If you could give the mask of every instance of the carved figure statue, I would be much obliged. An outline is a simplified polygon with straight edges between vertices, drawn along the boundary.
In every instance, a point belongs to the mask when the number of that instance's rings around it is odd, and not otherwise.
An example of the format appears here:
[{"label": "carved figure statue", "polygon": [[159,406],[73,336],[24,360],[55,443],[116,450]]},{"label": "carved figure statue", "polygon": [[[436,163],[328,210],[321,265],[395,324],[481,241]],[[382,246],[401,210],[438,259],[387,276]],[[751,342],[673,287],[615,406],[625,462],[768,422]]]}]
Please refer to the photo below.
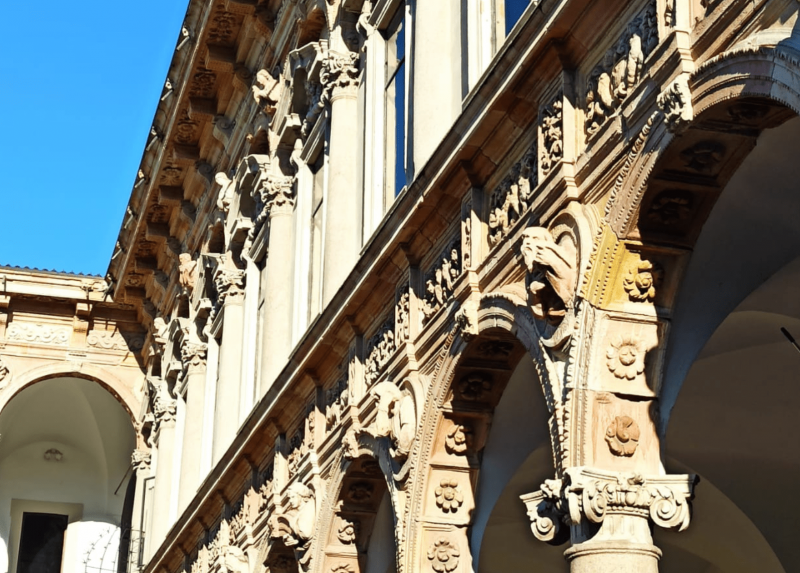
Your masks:
[{"label": "carved figure statue", "polygon": [[255,85],[252,86],[252,92],[257,104],[263,106],[267,113],[273,113],[275,104],[277,104],[280,96],[279,91],[279,80],[275,78],[266,70],[262,69],[256,73]]},{"label": "carved figure statue", "polygon": [[184,252],[179,255],[179,282],[183,290],[184,294],[189,295],[193,291],[197,277],[197,261],[193,260],[191,254]]},{"label": "carved figure statue", "polygon": [[567,307],[571,305],[575,293],[577,274],[575,257],[570,255],[566,248],[556,243],[548,230],[541,227],[532,227],[524,230],[521,250],[528,273],[526,281],[531,309],[535,317],[556,325],[565,316]]},{"label": "carved figure statue", "polygon": [[234,180],[230,179],[224,172],[218,172],[215,177],[215,181],[221,188],[219,192],[216,205],[219,210],[225,213],[228,213],[230,208],[230,204],[233,197],[235,185],[234,184]]},{"label": "carved figure statue", "polygon": [[316,518],[316,503],[313,491],[302,483],[295,482],[288,488],[286,508],[277,512],[269,519],[270,536],[275,539],[281,539],[287,547],[297,547],[301,549],[306,549],[313,535]]},{"label": "carved figure statue", "polygon": [[377,385],[372,391],[378,398],[377,413],[373,432],[376,437],[390,437],[393,443],[392,454],[396,458],[405,458],[410,451],[415,437],[417,421],[416,408],[413,396],[408,390],[401,391],[392,381],[384,381]]}]

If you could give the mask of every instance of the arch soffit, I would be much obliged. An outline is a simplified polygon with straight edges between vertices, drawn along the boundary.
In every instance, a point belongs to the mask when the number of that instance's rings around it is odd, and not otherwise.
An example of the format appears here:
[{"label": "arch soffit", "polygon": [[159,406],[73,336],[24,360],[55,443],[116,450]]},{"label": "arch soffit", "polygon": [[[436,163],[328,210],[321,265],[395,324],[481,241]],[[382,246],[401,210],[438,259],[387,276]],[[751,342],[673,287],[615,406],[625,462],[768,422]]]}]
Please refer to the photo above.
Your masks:
[{"label": "arch soffit", "polygon": [[[749,98],[765,99],[782,105],[800,116],[800,48],[791,43],[785,45],[769,46],[747,45],[729,50],[704,62],[687,78],[693,119],[685,128],[690,129],[697,126],[696,119],[702,114],[723,103]],[[670,147],[676,140],[676,134],[671,132],[663,120],[663,113],[655,110],[645,123],[626,158],[606,208],[605,219],[619,237],[627,236],[635,224],[638,211],[652,175]]]},{"label": "arch soffit", "polygon": [[141,421],[139,417],[141,413],[141,402],[121,379],[104,368],[88,364],[60,364],[39,366],[15,377],[0,399],[0,415],[15,396],[28,387],[42,381],[58,378],[78,378],[87,380],[97,383],[113,395],[129,415],[134,426],[138,425]]}]

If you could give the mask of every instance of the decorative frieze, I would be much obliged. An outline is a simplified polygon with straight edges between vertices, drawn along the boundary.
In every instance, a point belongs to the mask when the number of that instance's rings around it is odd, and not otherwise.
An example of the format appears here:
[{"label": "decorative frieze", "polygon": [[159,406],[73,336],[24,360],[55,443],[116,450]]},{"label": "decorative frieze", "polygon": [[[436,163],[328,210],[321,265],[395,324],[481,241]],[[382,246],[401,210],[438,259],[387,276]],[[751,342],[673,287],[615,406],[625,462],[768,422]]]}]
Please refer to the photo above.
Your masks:
[{"label": "decorative frieze", "polygon": [[437,261],[425,276],[425,294],[421,304],[421,309],[424,315],[423,322],[427,322],[452,296],[455,282],[462,273],[460,249],[460,239],[452,242],[442,253]]},{"label": "decorative frieze", "polygon": [[126,333],[118,331],[104,331],[92,330],[87,335],[86,342],[88,346],[105,350],[118,350],[136,352],[143,348],[145,340],[145,336],[137,333]]},{"label": "decorative frieze", "polygon": [[539,127],[540,153],[539,167],[543,176],[547,176],[553,168],[563,157],[563,94],[559,93],[550,103],[541,109]]},{"label": "decorative frieze", "polygon": [[395,308],[395,330],[394,337],[396,345],[408,341],[410,337],[410,293],[409,286],[407,283],[398,290]]},{"label": "decorative frieze", "polygon": [[607,51],[602,60],[592,71],[589,76],[586,97],[586,113],[585,130],[588,137],[595,135],[606,121],[639,83],[643,75],[645,59],[658,44],[658,35],[655,2],[650,2],[642,14],[633,19],[628,25],[617,42]]},{"label": "decorative frieze", "polygon": [[35,343],[62,346],[68,345],[70,337],[71,330],[67,328],[60,328],[51,326],[44,324],[36,324],[12,322],[9,326],[6,333],[6,338],[10,341],[26,343]]},{"label": "decorative frieze", "polygon": [[[537,186],[538,178],[536,162],[538,145],[535,141],[520,161],[515,164],[507,175],[492,193],[490,201],[489,228],[489,244],[493,247],[500,243],[520,217],[530,207],[532,198],[532,190]],[[468,237],[471,229],[471,224],[466,229]],[[472,220],[468,217],[465,222],[469,223]]]},{"label": "decorative frieze", "polygon": [[380,327],[375,334],[371,337],[367,347],[367,356],[365,362],[365,381],[367,386],[371,386],[378,378],[382,369],[388,362],[390,358],[396,349],[395,330],[395,320],[391,315]]}]

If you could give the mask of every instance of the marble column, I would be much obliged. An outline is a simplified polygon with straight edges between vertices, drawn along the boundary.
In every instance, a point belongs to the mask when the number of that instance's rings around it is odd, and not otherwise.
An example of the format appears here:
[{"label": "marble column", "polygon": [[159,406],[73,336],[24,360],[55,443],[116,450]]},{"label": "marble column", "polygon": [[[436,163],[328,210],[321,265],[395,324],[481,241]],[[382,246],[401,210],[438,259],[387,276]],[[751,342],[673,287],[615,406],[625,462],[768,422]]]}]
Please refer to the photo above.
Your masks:
[{"label": "marble column", "polygon": [[234,438],[239,425],[239,414],[241,383],[244,307],[244,271],[233,269],[219,269],[215,274],[215,283],[221,308],[222,330],[222,338],[219,357],[219,373],[217,377],[212,452],[212,465],[216,464]]},{"label": "marble column", "polygon": [[184,368],[184,386],[186,393],[186,410],[180,468],[180,483],[178,495],[178,513],[183,511],[194,496],[200,483],[200,471],[204,418],[205,386],[207,346],[206,344],[185,339],[181,346],[181,356]]},{"label": "marble column", "polygon": [[153,496],[153,508],[151,514],[151,524],[148,545],[149,557],[155,552],[164,540],[172,522],[169,516],[170,500],[173,494],[172,488],[173,478],[172,470],[175,445],[175,428],[176,400],[157,396],[154,407],[156,419],[155,441],[157,452],[156,472]]},{"label": "marble column", "polygon": [[264,307],[261,340],[260,372],[258,378],[258,397],[263,396],[285,364],[291,349],[291,334],[293,293],[292,286],[293,262],[292,249],[294,218],[293,213],[295,201],[294,179],[292,177],[269,175],[263,178],[258,189],[264,209],[268,211],[269,225],[269,241],[264,283]]},{"label": "marble column", "polygon": [[141,554],[142,544],[147,534],[150,524],[145,522],[146,513],[145,502],[146,481],[151,475],[151,452],[147,449],[138,448],[132,453],[131,462],[136,482],[132,512],[131,529],[129,536],[129,553],[131,564],[137,567],[139,558]]},{"label": "marble column", "polygon": [[360,208],[361,190],[358,184],[358,162],[354,146],[358,138],[358,112],[357,97],[358,77],[357,54],[350,53],[343,55],[331,51],[325,60],[321,76],[326,92],[330,95],[331,113],[327,195],[325,199],[322,299],[323,307],[331,300],[352,270],[360,251]]}]

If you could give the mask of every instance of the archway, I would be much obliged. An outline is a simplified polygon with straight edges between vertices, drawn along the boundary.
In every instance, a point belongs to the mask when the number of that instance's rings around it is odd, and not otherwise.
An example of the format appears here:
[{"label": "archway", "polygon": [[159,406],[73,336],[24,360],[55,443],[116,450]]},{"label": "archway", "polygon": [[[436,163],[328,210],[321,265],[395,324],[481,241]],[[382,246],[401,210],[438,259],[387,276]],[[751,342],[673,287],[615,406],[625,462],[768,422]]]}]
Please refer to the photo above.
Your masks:
[{"label": "archway", "polygon": [[63,517],[63,555],[61,571],[68,573],[91,573],[116,571],[121,520],[130,478],[131,453],[136,446],[136,437],[130,414],[113,395],[97,382],[75,377],[55,377],[27,385],[9,401],[0,413],[0,481],[3,485],[0,493],[0,570],[15,570],[21,544],[26,546],[23,522],[44,514]]}]

